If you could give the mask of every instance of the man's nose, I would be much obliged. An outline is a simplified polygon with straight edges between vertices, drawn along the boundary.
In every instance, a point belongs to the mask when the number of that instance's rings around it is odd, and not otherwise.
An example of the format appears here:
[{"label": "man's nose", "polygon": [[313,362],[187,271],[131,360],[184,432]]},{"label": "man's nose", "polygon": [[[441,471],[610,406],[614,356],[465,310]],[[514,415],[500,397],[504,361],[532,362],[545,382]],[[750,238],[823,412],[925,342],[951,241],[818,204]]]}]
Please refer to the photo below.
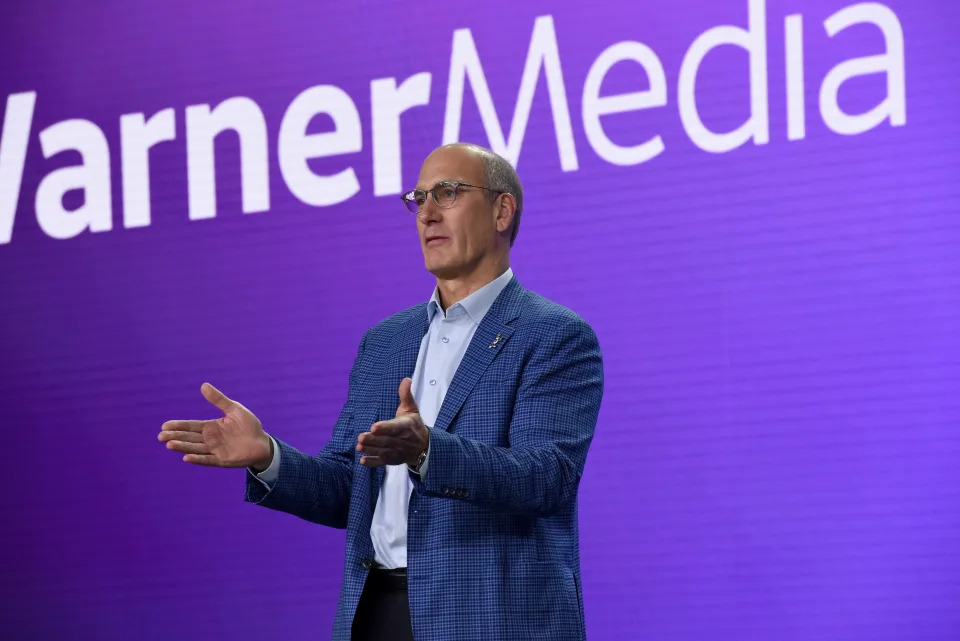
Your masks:
[{"label": "man's nose", "polygon": [[437,222],[442,218],[441,209],[434,200],[431,194],[429,192],[417,215],[418,221],[422,224],[426,224],[430,222]]}]

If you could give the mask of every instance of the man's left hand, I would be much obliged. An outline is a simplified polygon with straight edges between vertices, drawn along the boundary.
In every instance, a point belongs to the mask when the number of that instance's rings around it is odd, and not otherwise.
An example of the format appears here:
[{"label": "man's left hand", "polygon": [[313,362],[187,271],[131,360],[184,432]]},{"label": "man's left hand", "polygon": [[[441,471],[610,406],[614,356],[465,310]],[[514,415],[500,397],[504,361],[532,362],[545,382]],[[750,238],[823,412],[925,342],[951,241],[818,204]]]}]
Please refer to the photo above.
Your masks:
[{"label": "man's left hand", "polygon": [[395,465],[405,463],[412,466],[416,465],[420,454],[427,449],[429,442],[429,430],[423,423],[411,390],[412,382],[411,378],[404,378],[401,382],[399,389],[400,402],[394,419],[374,423],[369,431],[359,435],[356,449],[363,454],[359,463],[368,467],[378,467],[384,465]]}]

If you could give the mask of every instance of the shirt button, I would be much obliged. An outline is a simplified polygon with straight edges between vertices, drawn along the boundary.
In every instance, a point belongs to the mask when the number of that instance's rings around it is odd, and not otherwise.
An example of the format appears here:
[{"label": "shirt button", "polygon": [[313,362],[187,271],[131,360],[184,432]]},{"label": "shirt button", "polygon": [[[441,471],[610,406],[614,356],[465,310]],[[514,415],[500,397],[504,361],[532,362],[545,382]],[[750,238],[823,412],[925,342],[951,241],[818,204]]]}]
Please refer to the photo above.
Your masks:
[{"label": "shirt button", "polygon": [[449,338],[447,337],[442,337],[442,339],[441,339],[443,343],[447,343],[449,342]]},{"label": "shirt button", "polygon": [[436,379],[431,379],[429,382],[429,383],[431,386],[435,386],[437,383]]}]

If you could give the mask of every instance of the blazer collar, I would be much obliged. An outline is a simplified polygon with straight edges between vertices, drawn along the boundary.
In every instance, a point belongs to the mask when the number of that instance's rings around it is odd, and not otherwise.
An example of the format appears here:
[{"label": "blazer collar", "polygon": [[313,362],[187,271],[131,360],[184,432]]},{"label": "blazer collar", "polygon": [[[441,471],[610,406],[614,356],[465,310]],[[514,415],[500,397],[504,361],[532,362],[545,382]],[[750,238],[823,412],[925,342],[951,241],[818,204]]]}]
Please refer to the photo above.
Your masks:
[{"label": "blazer collar", "polygon": [[448,429],[468,396],[491,363],[502,351],[516,328],[510,324],[521,315],[524,295],[526,291],[514,276],[497,298],[479,325],[456,372],[442,404],[434,427],[443,430]]},{"label": "blazer collar", "polygon": [[[500,352],[515,330],[510,324],[520,316],[524,296],[526,292],[514,275],[498,296],[480,323],[451,383],[433,427],[447,431],[466,399],[486,370]],[[392,417],[392,410],[384,410],[396,406],[398,384],[403,377],[413,375],[422,340],[428,329],[427,303],[413,308],[413,313],[403,324],[393,342],[394,347],[388,368],[394,375],[381,390],[380,414],[377,421]],[[370,497],[371,514],[375,507],[384,475],[384,467],[370,469],[373,490]]]}]

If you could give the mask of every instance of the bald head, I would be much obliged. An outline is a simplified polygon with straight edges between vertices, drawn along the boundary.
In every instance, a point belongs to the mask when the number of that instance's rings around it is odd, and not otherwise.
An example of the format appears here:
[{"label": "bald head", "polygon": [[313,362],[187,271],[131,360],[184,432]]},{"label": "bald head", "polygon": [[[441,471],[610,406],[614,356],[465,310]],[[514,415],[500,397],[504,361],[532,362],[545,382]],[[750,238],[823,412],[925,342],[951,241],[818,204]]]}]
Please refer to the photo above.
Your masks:
[{"label": "bald head", "polygon": [[421,167],[417,185],[422,200],[418,201],[416,221],[427,269],[438,278],[438,282],[457,283],[468,290],[486,284],[504,272],[509,265],[510,246],[516,235],[516,215],[520,189],[516,174],[505,160],[488,149],[474,145],[457,144],[440,147],[428,156]]},{"label": "bald head", "polygon": [[[513,245],[518,233],[523,201],[523,190],[518,174],[512,165],[504,158],[488,148],[470,143],[451,143],[437,148],[431,155],[443,150],[461,150],[475,158],[480,163],[483,179],[481,185],[495,192],[510,194],[515,202],[515,210],[509,244]],[[494,193],[486,192],[490,201],[498,196]]]}]

